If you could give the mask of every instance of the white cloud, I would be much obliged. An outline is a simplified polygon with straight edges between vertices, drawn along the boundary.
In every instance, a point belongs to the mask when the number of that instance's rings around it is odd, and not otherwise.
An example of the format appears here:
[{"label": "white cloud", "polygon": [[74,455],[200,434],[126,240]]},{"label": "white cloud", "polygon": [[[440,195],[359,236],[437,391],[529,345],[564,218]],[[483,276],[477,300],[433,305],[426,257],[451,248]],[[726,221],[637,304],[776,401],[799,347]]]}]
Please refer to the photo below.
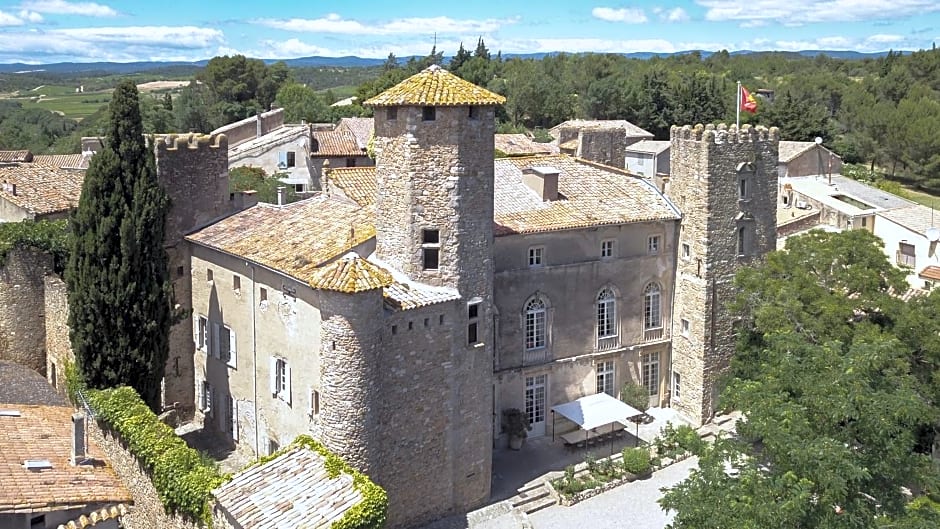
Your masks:
[{"label": "white cloud", "polygon": [[900,35],[886,34],[876,34],[870,36],[866,38],[866,42],[872,43],[885,44],[896,43],[905,40],[905,37]]},{"label": "white cloud", "polygon": [[268,27],[285,31],[365,35],[416,34],[444,34],[465,33],[472,34],[491,33],[499,30],[502,26],[515,23],[519,19],[454,19],[449,17],[407,18],[398,19],[372,24],[366,24],[357,20],[345,19],[334,12],[323,17],[314,19],[303,18],[277,19],[264,18],[255,20],[254,23]]},{"label": "white cloud", "polygon": [[765,20],[749,20],[741,23],[740,26],[742,28],[753,28],[764,27],[768,25],[768,22]]},{"label": "white cloud", "polygon": [[631,24],[639,24],[647,22],[648,20],[643,10],[639,8],[620,8],[596,7],[592,9],[592,15],[596,18],[611,22],[621,22]]},{"label": "white cloud", "polygon": [[263,40],[261,44],[265,49],[260,53],[252,54],[252,56],[261,56],[265,58],[279,59],[284,58],[293,58],[309,56],[332,56],[333,52],[329,49],[303,42],[295,37],[284,41]]},{"label": "white cloud", "polygon": [[696,3],[706,8],[705,20],[716,21],[759,21],[774,22],[792,26],[808,23],[825,22],[866,21],[889,18],[902,18],[940,10],[940,4],[934,0],[791,0],[785,3],[778,0],[751,0],[744,2],[737,0],[696,0]]},{"label": "white cloud", "polygon": [[830,36],[809,40],[771,40],[763,38],[741,43],[740,49],[746,49],[760,51],[780,50],[785,51],[824,50],[871,52],[883,51],[888,48],[886,44],[895,46],[895,49],[905,48],[904,43],[909,44],[905,38],[899,35],[877,34],[862,38],[857,38],[842,36]]},{"label": "white cloud", "polygon": [[18,26],[24,23],[22,19],[14,15],[0,11],[0,27],[11,26]]},{"label": "white cloud", "polygon": [[71,2],[64,0],[27,0],[22,3],[22,8],[37,12],[58,15],[76,15],[94,17],[113,17],[119,14],[116,10],[106,5],[100,4],[93,2]]},{"label": "white cloud", "polygon": [[659,14],[661,19],[668,22],[685,22],[690,20],[690,17],[684,9],[680,7],[675,7],[675,8],[663,10]]},{"label": "white cloud", "polygon": [[33,11],[22,9],[18,14],[21,19],[34,23],[38,23],[43,21],[43,17],[40,13]]}]

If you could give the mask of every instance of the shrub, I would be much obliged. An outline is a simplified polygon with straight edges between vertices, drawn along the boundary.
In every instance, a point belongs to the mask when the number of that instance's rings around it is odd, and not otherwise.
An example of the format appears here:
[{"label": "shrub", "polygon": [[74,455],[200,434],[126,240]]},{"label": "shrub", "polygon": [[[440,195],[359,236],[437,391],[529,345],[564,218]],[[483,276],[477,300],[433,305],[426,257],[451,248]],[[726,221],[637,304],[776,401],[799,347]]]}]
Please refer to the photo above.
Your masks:
[{"label": "shrub", "polygon": [[633,382],[628,382],[621,387],[621,400],[639,411],[645,413],[649,407],[650,396],[648,388]]},{"label": "shrub", "polygon": [[648,450],[644,448],[636,448],[628,447],[623,449],[622,454],[622,464],[625,471],[632,474],[637,475],[645,474],[650,471],[651,467],[650,455]]},{"label": "shrub", "polygon": [[214,464],[207,462],[203,455],[191,448],[168,426],[161,422],[130,386],[104,390],[89,390],[88,397],[97,419],[108,425],[127,445],[128,449],[149,473],[166,511],[173,512],[206,524],[211,522],[210,491],[224,481]]}]

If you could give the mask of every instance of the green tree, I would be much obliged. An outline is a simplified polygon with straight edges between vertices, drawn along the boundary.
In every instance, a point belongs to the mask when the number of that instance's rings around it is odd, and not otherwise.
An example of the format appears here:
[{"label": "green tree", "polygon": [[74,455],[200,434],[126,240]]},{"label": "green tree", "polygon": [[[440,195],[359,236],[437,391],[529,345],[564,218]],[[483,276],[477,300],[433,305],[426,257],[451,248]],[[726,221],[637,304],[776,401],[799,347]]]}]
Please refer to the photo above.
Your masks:
[{"label": "green tree", "polygon": [[230,172],[230,192],[254,191],[259,202],[277,204],[277,187],[285,187],[286,197],[286,203],[291,203],[298,199],[293,186],[282,183],[278,177],[283,175],[267,175],[262,168],[247,166],[233,168]]},{"label": "green tree", "polygon": [[330,120],[330,108],[323,99],[319,96],[309,87],[296,83],[288,83],[281,87],[277,94],[276,101],[278,105],[284,109],[285,121],[291,123],[298,123],[303,119],[312,122],[322,122]]},{"label": "green tree", "polygon": [[457,72],[464,63],[472,57],[471,53],[465,49],[462,41],[457,52],[451,59],[448,65],[448,69],[452,72]]},{"label": "green tree", "polygon": [[915,348],[930,349],[938,345],[929,325],[916,339],[903,340],[905,326],[923,325],[931,313],[915,317],[895,296],[905,288],[904,276],[886,260],[879,240],[862,229],[836,234],[817,231],[787,240],[786,250],[769,254],[764,264],[740,272],[735,281],[739,294],[732,307],[740,318],[738,352],[732,363],[732,377],[722,394],[722,406],[742,411],[746,419],[737,423],[738,436],[698,448],[699,468],[660,500],[662,507],[677,511],[671,528],[685,529],[785,527],[824,528],[930,527],[937,511],[910,502],[901,489],[906,486],[917,496],[937,490],[938,475],[927,451],[923,432],[932,430],[940,415],[933,391],[928,384],[936,372],[932,364],[926,368],[917,358],[935,358],[937,352],[915,355]]},{"label": "green tree", "polygon": [[80,373],[89,387],[102,388],[130,385],[154,410],[159,405],[160,384],[168,354],[170,326],[181,316],[175,309],[164,244],[164,225],[170,201],[157,180],[152,151],[145,145],[137,89],[132,81],[124,81],[116,88],[110,106],[110,122],[103,149],[93,157],[86,174],[78,207],[71,217],[72,245],[65,275],[68,290],[70,339]]}]

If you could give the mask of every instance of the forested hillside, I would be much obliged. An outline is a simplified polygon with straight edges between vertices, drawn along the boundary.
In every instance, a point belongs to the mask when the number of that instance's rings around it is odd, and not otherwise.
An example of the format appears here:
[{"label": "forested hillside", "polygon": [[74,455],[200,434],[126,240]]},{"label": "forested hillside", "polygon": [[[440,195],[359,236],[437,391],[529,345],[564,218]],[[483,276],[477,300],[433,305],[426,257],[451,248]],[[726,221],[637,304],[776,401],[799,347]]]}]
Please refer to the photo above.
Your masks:
[{"label": "forested hillside", "polygon": [[[778,126],[786,140],[812,140],[817,136],[851,163],[862,163],[928,189],[940,191],[940,136],[933,130],[940,121],[940,52],[934,49],[907,54],[893,53],[878,59],[836,59],[821,55],[814,58],[782,52],[733,55],[723,51],[704,57],[696,53],[643,60],[612,54],[562,54],[539,59],[521,58],[504,59],[479,40],[473,48],[461,48],[448,60],[436,49],[424,58],[413,58],[402,64],[392,54],[381,68],[288,68],[282,63],[269,64],[239,56],[215,58],[194,74],[194,82],[169,99],[142,97],[145,126],[149,132],[207,131],[232,120],[243,118],[274,104],[284,107],[289,121],[333,121],[344,115],[369,115],[369,110],[359,106],[329,107],[339,96],[324,90],[354,84],[360,102],[432,63],[442,64],[464,78],[508,97],[498,116],[500,131],[548,128],[570,118],[627,119],[665,139],[672,124],[734,121],[736,81],[741,81],[752,93],[772,91],[775,98],[759,98],[757,114],[742,114],[742,122]],[[11,106],[0,107],[0,148],[41,147],[47,137],[46,150],[70,148],[82,133],[94,133],[104,116],[91,115],[73,132],[67,125],[40,133],[29,132],[36,118],[20,119]],[[12,119],[18,124],[12,133],[2,122]],[[31,145],[24,145],[22,138],[37,138]],[[54,135],[72,135],[68,142]]]}]

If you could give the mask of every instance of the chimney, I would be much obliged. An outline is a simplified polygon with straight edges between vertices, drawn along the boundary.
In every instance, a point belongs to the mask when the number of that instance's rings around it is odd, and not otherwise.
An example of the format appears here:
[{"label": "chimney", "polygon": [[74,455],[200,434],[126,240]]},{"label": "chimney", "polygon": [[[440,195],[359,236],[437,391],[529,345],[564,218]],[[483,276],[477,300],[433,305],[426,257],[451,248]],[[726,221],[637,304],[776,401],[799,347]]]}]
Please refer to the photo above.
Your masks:
[{"label": "chimney", "polygon": [[72,465],[77,465],[82,463],[86,458],[85,429],[85,416],[81,413],[74,413],[72,416],[72,446],[71,461]]},{"label": "chimney", "polygon": [[281,206],[285,205],[286,201],[286,190],[285,186],[277,186],[277,206]]},{"label": "chimney", "polygon": [[543,166],[533,166],[523,170],[523,183],[538,194],[543,201],[554,201],[558,199],[558,184],[559,170],[553,167]]}]

